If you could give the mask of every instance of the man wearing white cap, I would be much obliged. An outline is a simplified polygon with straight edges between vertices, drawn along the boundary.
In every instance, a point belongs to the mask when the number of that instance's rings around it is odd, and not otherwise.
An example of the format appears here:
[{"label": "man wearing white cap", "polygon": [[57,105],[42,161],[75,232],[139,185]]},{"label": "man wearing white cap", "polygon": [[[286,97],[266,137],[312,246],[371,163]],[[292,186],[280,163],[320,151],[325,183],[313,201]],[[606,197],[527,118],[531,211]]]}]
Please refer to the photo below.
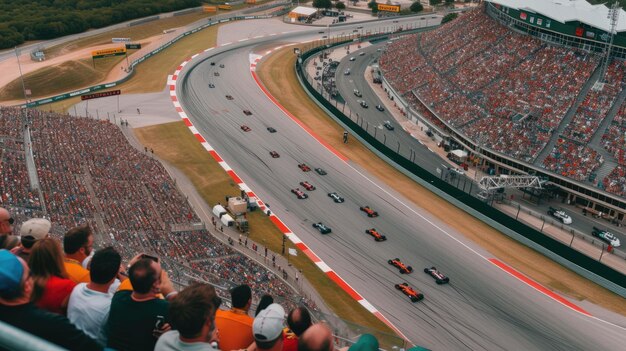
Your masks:
[{"label": "man wearing white cap", "polygon": [[252,349],[268,351],[281,351],[283,346],[283,333],[285,317],[285,312],[283,307],[276,303],[271,304],[259,313],[254,320],[253,325],[253,333],[255,341],[255,345],[251,345],[248,349],[248,351]]},{"label": "man wearing white cap", "polygon": [[48,235],[52,225],[49,220],[42,218],[33,218],[23,223],[20,229],[21,242],[21,246],[12,249],[11,252],[23,259],[24,261],[28,262],[30,253],[33,246],[37,241],[48,237]]}]

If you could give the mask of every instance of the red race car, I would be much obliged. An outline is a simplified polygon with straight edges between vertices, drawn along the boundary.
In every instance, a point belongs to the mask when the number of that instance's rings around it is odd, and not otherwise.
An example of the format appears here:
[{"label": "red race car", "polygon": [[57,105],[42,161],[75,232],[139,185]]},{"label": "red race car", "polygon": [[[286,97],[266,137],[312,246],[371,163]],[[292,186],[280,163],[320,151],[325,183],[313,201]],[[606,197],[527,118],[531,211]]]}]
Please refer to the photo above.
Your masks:
[{"label": "red race car", "polygon": [[423,299],[424,295],[421,293],[417,291],[408,285],[408,283],[402,283],[400,284],[396,284],[395,287],[396,289],[401,290],[404,294],[408,296],[412,302],[417,302]]},{"label": "red race car", "polygon": [[385,241],[387,240],[386,236],[379,233],[375,228],[373,228],[365,230],[366,233],[374,237],[374,240],[378,242]]},{"label": "red race car", "polygon": [[241,127],[240,127],[244,132],[248,132],[251,131],[251,128],[246,125],[241,125]]},{"label": "red race car", "polygon": [[399,258],[394,258],[396,259],[392,259],[388,260],[388,264],[392,265],[397,268],[398,268],[401,274],[407,274],[412,272],[413,268],[410,266],[408,266],[401,262]]},{"label": "red race car", "polygon": [[298,183],[306,189],[306,190],[311,191],[316,189],[317,188],[308,182],[307,181],[303,181],[303,182]]},{"label": "red race car", "polygon": [[271,151],[269,152],[272,157],[274,158],[278,158],[281,156],[275,151]]},{"label": "red race car", "polygon": [[370,217],[378,217],[378,212],[375,211],[368,206],[364,206],[366,207],[360,207],[360,210],[366,212],[367,216]]},{"label": "red race car", "polygon": [[298,199],[304,199],[308,198],[308,195],[302,191],[298,188],[294,189],[293,189],[290,191],[296,195]]},{"label": "red race car", "polygon": [[298,167],[304,172],[308,172],[312,169],[304,163],[300,163],[302,164],[298,164]]}]

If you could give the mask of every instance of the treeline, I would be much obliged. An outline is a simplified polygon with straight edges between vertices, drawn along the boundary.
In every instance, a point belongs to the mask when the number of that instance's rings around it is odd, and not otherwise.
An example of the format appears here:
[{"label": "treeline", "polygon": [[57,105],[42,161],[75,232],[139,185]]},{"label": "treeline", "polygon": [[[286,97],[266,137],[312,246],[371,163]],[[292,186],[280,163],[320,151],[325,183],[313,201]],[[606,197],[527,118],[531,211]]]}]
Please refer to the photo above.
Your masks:
[{"label": "treeline", "polygon": [[13,47],[29,40],[45,40],[82,32],[94,28],[99,28],[126,21],[165,12],[175,11],[200,6],[203,1],[199,0],[18,0],[0,0],[0,49]]}]

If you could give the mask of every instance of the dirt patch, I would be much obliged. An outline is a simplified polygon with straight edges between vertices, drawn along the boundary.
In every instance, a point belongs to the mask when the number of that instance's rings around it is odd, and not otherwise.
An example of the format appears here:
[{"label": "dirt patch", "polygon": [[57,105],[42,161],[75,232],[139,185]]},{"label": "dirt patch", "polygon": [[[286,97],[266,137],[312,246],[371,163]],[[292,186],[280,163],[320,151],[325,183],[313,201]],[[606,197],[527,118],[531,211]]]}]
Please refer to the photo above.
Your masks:
[{"label": "dirt patch", "polygon": [[447,202],[396,170],[357,142],[343,144],[340,137],[343,130],[310,100],[297,81],[294,70],[285,70],[284,67],[293,67],[295,60],[292,47],[281,50],[264,59],[257,68],[260,79],[278,101],[330,145],[388,185],[400,192],[414,203],[487,250],[493,255],[541,284],[566,296],[580,301],[585,300],[626,316],[626,305],[623,298],[600,286],[595,284],[533,250],[517,242]]}]

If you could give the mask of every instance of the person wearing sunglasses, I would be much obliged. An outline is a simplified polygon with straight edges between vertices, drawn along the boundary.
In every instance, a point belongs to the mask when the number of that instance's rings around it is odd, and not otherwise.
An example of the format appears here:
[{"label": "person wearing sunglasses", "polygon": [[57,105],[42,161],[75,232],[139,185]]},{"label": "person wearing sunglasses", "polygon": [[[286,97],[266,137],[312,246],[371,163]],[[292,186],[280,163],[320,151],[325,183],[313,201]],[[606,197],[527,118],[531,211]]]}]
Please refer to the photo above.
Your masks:
[{"label": "person wearing sunglasses", "polygon": [[8,211],[0,206],[0,249],[5,249],[10,250],[19,244],[19,237],[12,235],[13,231],[13,225],[15,222]]}]

